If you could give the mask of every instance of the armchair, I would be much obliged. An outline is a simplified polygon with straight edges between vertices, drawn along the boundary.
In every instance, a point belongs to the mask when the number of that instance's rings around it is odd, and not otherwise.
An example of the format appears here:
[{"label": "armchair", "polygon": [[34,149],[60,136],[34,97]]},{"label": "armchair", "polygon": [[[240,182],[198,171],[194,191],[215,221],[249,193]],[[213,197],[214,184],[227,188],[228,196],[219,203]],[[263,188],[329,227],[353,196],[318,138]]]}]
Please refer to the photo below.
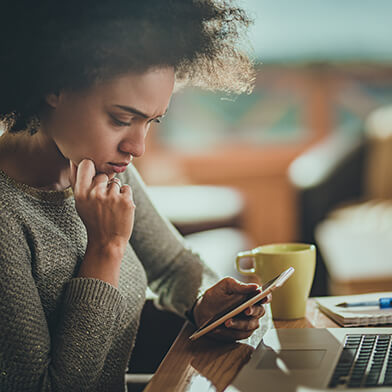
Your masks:
[{"label": "armchair", "polygon": [[392,239],[392,181],[391,175],[392,161],[392,106],[383,106],[373,111],[366,119],[363,136],[336,132],[295,160],[289,168],[289,177],[298,194],[299,224],[299,240],[313,242],[318,245],[318,261],[314,283],[311,295],[340,294],[347,294],[371,291],[390,291],[392,284],[392,264],[390,256],[390,246]]},{"label": "armchair", "polygon": [[[288,175],[291,183],[297,191],[298,209],[298,236],[297,240],[316,244],[315,233],[315,228],[327,215],[332,209],[345,202],[362,199],[364,192],[364,176],[367,148],[364,137],[360,135],[349,135],[344,133],[334,132],[325,139],[295,159],[289,167]],[[328,294],[328,274],[325,262],[318,246],[317,263],[314,281],[311,291],[311,296],[320,296]]]}]

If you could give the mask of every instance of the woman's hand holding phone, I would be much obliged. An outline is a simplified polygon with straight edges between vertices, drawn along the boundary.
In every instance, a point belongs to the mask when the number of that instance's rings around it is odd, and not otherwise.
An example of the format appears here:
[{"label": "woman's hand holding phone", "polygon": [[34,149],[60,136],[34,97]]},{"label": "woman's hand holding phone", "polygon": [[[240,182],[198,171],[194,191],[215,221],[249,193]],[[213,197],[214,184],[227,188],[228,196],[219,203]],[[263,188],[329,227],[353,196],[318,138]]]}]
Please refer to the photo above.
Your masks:
[{"label": "woman's hand holding phone", "polygon": [[[245,284],[233,278],[228,277],[221,280],[206,291],[196,304],[193,311],[193,316],[197,327],[201,326],[216,314],[217,309],[226,308],[228,305],[240,302],[251,295],[259,292],[261,287],[256,284]],[[260,303],[255,304],[247,308],[241,313],[234,317],[227,320],[209,333],[210,336],[220,340],[231,341],[239,340],[247,338],[259,327],[259,319],[266,313],[263,304],[270,302],[272,296],[268,296]]]},{"label": "woman's hand holding phone", "polygon": [[121,261],[133,228],[135,207],[132,196],[131,189],[128,185],[121,185],[109,181],[109,177],[102,173],[97,174],[92,160],[85,159],[77,166],[70,161],[71,174],[70,179],[74,193],[76,209],[87,230],[88,242],[86,253],[79,272],[79,276],[97,278],[117,286]]}]

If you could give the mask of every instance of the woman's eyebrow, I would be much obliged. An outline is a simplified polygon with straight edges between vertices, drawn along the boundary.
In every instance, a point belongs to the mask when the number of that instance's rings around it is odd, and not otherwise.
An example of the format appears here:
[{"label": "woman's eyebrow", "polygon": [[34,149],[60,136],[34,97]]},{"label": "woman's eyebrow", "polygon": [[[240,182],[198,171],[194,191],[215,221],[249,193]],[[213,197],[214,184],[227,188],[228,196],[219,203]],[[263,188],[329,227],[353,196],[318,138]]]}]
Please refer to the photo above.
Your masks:
[{"label": "woman's eyebrow", "polygon": [[[148,119],[152,117],[133,107],[121,105],[114,105],[114,107],[116,107],[133,114],[135,114],[146,119]],[[166,115],[168,109],[166,109],[165,113],[161,115],[156,116],[155,118],[162,117]]]}]

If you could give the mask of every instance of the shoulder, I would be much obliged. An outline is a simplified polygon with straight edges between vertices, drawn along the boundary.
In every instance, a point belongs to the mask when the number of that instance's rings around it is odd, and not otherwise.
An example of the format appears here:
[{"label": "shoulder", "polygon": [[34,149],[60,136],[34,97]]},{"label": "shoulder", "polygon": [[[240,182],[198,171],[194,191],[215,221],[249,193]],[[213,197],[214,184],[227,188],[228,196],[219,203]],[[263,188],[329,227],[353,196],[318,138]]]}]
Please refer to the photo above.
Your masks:
[{"label": "shoulder", "polygon": [[0,219],[5,216],[10,217],[11,213],[15,208],[15,204],[17,201],[18,197],[16,189],[10,183],[9,179],[0,169]]},{"label": "shoulder", "polygon": [[26,216],[29,215],[25,212],[31,210],[24,199],[21,190],[15,187],[5,175],[0,171],[0,243],[14,243],[18,241],[18,238],[24,238],[26,229]]},{"label": "shoulder", "polygon": [[[24,262],[24,260],[30,260],[31,255],[26,235],[27,229],[26,225],[17,213],[14,213],[13,209],[5,206],[0,199],[0,267],[3,271],[4,264],[9,266],[11,260],[13,265],[18,265]],[[6,264],[3,263],[7,260]]]},{"label": "shoulder", "polygon": [[11,219],[11,220],[17,217],[18,213],[21,209],[23,203],[21,195],[21,190],[15,186],[14,181],[0,170],[0,218],[7,219],[5,220]]},{"label": "shoulder", "polygon": [[[17,234],[23,235],[23,224],[17,206],[12,201],[8,202],[8,200],[3,197],[3,192],[0,197],[0,241],[1,243],[4,237],[15,238],[19,235]],[[1,187],[0,192],[1,194]]]}]

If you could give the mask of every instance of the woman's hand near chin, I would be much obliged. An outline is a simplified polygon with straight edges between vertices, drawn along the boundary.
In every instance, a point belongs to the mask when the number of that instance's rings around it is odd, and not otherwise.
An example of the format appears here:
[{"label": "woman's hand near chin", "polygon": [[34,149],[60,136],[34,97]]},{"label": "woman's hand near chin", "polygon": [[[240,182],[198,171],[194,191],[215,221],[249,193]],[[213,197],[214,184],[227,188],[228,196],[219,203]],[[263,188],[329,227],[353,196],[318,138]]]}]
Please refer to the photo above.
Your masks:
[{"label": "woman's hand near chin", "polygon": [[70,160],[71,171],[70,180],[74,193],[76,209],[87,230],[88,243],[84,259],[81,265],[78,276],[96,278],[107,282],[117,287],[121,262],[125,249],[133,229],[135,205],[133,201],[131,189],[128,185],[123,185],[110,181],[106,174],[97,174],[92,160],[85,159],[77,166]]}]

